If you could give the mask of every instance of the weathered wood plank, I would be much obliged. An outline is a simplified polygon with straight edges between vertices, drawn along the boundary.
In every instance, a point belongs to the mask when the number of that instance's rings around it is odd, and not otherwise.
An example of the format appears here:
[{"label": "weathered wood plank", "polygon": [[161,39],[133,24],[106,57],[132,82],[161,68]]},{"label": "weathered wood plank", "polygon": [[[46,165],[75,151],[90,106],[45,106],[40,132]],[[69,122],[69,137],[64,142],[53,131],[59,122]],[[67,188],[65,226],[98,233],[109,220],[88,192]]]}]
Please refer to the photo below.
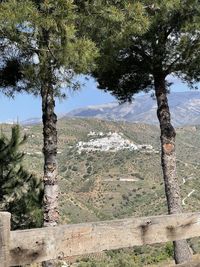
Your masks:
[{"label": "weathered wood plank", "polygon": [[10,220],[11,216],[10,213],[6,212],[1,212],[0,215],[0,266],[3,267],[8,267],[9,265],[9,260],[10,262],[9,256],[9,252],[10,234]]},{"label": "weathered wood plank", "polygon": [[11,244],[10,251],[11,259],[10,266],[20,265],[68,256],[82,255],[90,253],[95,253],[101,251],[135,246],[136,245],[140,246],[146,244],[160,243],[169,241],[185,239],[197,236],[200,236],[200,213],[191,213],[189,214],[185,214],[158,216],[153,217],[135,218],[131,218],[119,220],[71,225],[66,225],[54,227],[11,232]]}]

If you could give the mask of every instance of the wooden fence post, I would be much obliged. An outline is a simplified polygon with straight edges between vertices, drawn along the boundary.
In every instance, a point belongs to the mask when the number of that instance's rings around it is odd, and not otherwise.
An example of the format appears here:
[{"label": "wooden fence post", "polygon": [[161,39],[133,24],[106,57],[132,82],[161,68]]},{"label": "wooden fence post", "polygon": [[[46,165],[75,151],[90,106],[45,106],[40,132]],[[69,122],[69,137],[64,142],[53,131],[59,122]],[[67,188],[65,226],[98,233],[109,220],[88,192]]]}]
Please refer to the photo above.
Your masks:
[{"label": "wooden fence post", "polygon": [[10,222],[11,214],[7,212],[0,212],[0,267],[9,267],[10,261],[10,253],[9,249],[10,237]]}]

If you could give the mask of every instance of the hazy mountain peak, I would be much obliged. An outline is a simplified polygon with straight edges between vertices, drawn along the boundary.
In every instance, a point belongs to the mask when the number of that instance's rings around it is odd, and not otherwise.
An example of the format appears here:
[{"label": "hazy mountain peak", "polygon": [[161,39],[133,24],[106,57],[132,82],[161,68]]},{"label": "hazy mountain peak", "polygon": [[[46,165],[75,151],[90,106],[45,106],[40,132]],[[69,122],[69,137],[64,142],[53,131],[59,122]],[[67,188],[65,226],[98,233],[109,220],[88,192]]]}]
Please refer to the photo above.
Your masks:
[{"label": "hazy mountain peak", "polygon": [[[74,117],[79,117],[96,118],[110,120],[121,120],[131,122],[138,122],[150,124],[158,124],[158,118],[157,120],[156,110],[157,106],[156,101],[149,93],[145,95],[136,97],[132,103],[124,103],[120,105],[116,102],[101,105],[91,106],[74,110],[68,113],[67,116]],[[190,125],[196,124],[200,124],[200,91],[189,91],[187,92],[173,92],[169,94],[168,98],[172,116],[172,121],[175,126]]]}]

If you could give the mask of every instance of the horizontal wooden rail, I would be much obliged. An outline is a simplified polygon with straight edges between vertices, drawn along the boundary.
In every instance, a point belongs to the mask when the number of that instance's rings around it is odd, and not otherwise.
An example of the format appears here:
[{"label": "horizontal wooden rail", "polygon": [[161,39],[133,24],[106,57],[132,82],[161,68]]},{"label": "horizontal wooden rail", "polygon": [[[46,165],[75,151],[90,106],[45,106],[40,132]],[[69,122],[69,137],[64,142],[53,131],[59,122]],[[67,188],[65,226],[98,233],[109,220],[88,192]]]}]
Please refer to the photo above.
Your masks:
[{"label": "horizontal wooden rail", "polygon": [[10,240],[10,266],[22,265],[70,256],[75,256],[104,251],[135,246],[140,246],[146,244],[160,243],[170,241],[185,239],[193,237],[200,236],[200,213],[192,213],[188,214],[183,214],[159,216],[139,218],[130,218],[126,219],[100,222],[78,224],[76,225],[67,225],[45,228],[17,231],[11,231]]},{"label": "horizontal wooden rail", "polygon": [[[37,262],[41,262],[46,260],[63,258],[69,256],[75,256],[115,249],[157,243],[185,239],[193,237],[200,236],[200,213],[181,214],[138,218],[132,218],[119,220],[80,224],[74,225],[66,225],[54,227],[17,231],[9,231],[10,223],[10,213],[0,213],[0,267],[4,267],[29,264]],[[200,265],[198,260],[193,263],[179,265],[183,267],[196,267]]]}]

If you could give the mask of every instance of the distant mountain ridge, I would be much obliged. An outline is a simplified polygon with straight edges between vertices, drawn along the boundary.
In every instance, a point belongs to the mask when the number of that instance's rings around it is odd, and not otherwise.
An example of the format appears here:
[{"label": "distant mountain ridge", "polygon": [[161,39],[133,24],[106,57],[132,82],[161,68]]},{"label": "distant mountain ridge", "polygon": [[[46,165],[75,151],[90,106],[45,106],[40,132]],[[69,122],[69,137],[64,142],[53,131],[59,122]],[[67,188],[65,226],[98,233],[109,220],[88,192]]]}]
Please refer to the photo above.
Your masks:
[{"label": "distant mountain ridge", "polygon": [[34,117],[36,118],[30,118],[26,120],[20,122],[20,124],[25,126],[26,125],[33,125],[38,124],[42,122],[42,119],[40,118]]},{"label": "distant mountain ridge", "polygon": [[[156,113],[157,105],[156,100],[152,98],[149,94],[145,94],[147,95],[136,97],[132,103],[125,103],[120,105],[116,102],[100,105],[90,106],[83,108],[76,109],[66,114],[66,117],[72,117],[95,118],[117,121],[124,121],[138,123],[144,123],[156,125],[158,121]],[[173,92],[168,95],[172,118],[172,121],[175,126],[194,125],[200,124],[200,91],[189,91],[187,92]]]}]

